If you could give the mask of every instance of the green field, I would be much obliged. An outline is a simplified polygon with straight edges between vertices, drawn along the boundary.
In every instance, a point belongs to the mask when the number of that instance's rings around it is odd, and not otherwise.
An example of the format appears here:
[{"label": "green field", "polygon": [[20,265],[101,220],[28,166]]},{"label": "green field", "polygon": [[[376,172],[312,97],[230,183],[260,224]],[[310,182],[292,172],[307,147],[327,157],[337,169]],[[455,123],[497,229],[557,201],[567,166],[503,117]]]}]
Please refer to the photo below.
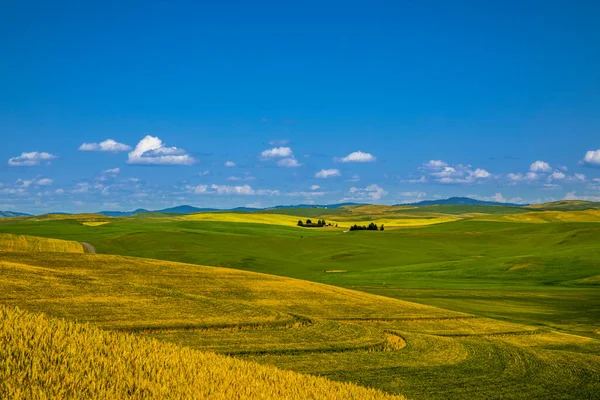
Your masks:
[{"label": "green field", "polygon": [[[315,216],[345,224],[363,221],[418,221],[381,232],[346,232],[342,229],[303,229],[291,225],[300,214],[284,217],[268,214],[173,217],[98,218],[89,215],[0,220],[0,232],[92,243],[99,255],[38,252],[5,252],[0,254],[1,277],[0,303],[68,319],[91,323],[105,329],[126,331],[196,349],[212,351],[296,371],[358,384],[417,399],[478,398],[600,398],[600,214],[596,211],[535,211],[510,207],[480,207],[387,207],[359,206]],[[439,222],[430,225],[419,222],[433,217]]]}]

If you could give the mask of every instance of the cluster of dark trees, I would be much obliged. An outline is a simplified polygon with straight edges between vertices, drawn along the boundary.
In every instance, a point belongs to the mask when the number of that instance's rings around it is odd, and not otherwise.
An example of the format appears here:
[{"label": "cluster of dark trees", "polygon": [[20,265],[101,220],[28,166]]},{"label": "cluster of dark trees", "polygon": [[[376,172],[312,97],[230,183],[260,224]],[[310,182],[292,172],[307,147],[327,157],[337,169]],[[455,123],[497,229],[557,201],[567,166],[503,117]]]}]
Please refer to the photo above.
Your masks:
[{"label": "cluster of dark trees", "polygon": [[349,231],[364,230],[372,230],[376,231],[379,230],[384,231],[384,225],[382,224],[379,229],[376,224],[372,222],[367,226],[360,226],[356,224],[350,227]]},{"label": "cluster of dark trees", "polygon": [[331,224],[327,224],[325,220],[318,220],[316,224],[309,219],[307,219],[305,223],[301,220],[299,220],[297,225],[303,227],[315,227],[334,226]]}]

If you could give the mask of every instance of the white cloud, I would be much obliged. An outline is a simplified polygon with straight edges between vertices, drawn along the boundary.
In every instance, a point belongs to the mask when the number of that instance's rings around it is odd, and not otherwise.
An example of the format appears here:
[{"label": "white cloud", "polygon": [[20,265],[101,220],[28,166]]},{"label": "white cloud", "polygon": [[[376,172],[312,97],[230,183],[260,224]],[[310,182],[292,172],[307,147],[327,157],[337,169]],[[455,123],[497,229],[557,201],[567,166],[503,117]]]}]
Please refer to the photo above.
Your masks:
[{"label": "white cloud", "polygon": [[8,159],[8,166],[38,166],[43,161],[49,161],[58,157],[54,155],[46,152],[24,152],[19,156]]},{"label": "white cloud", "polygon": [[402,182],[411,183],[413,184],[418,183],[427,183],[428,181],[428,179],[424,176],[419,177],[421,178],[413,178],[402,180]]},{"label": "white cloud", "polygon": [[122,152],[131,150],[131,146],[121,143],[119,143],[111,139],[108,139],[104,141],[99,143],[84,143],[79,147],[78,151],[92,151],[115,152]]},{"label": "white cloud", "polygon": [[202,194],[233,195],[246,195],[250,196],[254,195],[261,196],[276,196],[280,195],[280,191],[276,190],[258,189],[254,189],[250,186],[248,184],[235,186],[213,184],[211,185],[186,186],[185,189],[196,194]]},{"label": "white cloud", "polygon": [[530,165],[530,171],[533,172],[539,173],[540,172],[550,172],[552,169],[550,165],[547,162],[543,161],[536,161]]},{"label": "white cloud", "polygon": [[165,147],[163,143],[159,138],[148,135],[137,144],[134,150],[129,153],[128,158],[128,163],[131,164],[158,165],[190,165],[195,162],[194,158],[187,154],[183,149],[179,149],[175,147]]},{"label": "white cloud", "polygon": [[202,193],[206,193],[208,189],[208,185],[199,185],[195,187],[193,191],[194,191],[194,193],[198,194]]},{"label": "white cloud", "polygon": [[349,182],[359,182],[360,180],[360,176],[356,174],[351,177],[351,178],[346,181]]},{"label": "white cloud", "polygon": [[491,174],[487,171],[483,169],[476,169],[476,170],[472,172],[471,176],[474,178],[479,179],[483,179],[491,177]]},{"label": "white cloud", "polygon": [[309,188],[314,191],[315,190],[321,189],[320,188],[320,186],[318,185],[313,185]]},{"label": "white cloud", "polygon": [[303,197],[308,198],[321,197],[325,195],[325,192],[318,192],[314,191],[308,192],[301,191],[299,192],[291,192],[286,194],[287,196],[294,197]]},{"label": "white cloud", "polygon": [[286,158],[280,159],[277,163],[278,166],[283,167],[299,167],[303,164],[298,163],[298,162],[295,158],[291,157],[292,158]]},{"label": "white cloud", "polygon": [[402,197],[411,198],[415,198],[419,199],[424,198],[427,196],[427,193],[423,192],[412,192],[408,191],[410,192],[402,192],[398,194]]},{"label": "white cloud", "polygon": [[580,174],[576,173],[577,174],[574,174],[575,179],[582,182],[585,182],[586,178],[584,174]]},{"label": "white cloud", "polygon": [[468,165],[458,164],[452,166],[441,160],[431,160],[422,165],[419,169],[424,175],[417,179],[412,178],[404,180],[402,182],[415,183],[425,183],[429,180],[427,176],[436,182],[444,184],[457,184],[466,183],[464,184],[478,183],[492,178],[492,174],[486,170],[481,168],[474,169]]},{"label": "white cloud", "polygon": [[564,198],[566,200],[582,200],[587,201],[600,202],[600,196],[589,196],[583,195],[585,196],[579,196],[574,192],[570,192],[566,194]]},{"label": "white cloud", "polygon": [[265,190],[261,189],[257,190],[253,189],[251,186],[247,185],[238,186],[220,185],[212,184],[211,188],[215,193],[220,194],[246,195],[278,195],[281,193],[277,190]]},{"label": "white cloud", "polygon": [[224,163],[225,167],[231,168],[236,166],[236,164],[232,161],[227,161]]},{"label": "white cloud", "polygon": [[529,172],[525,174],[519,173],[509,173],[508,176],[509,180],[510,180],[516,183],[516,182],[520,182],[524,181],[529,182],[539,179],[539,175],[537,173],[533,172]]},{"label": "white cloud", "polygon": [[562,180],[566,178],[566,176],[563,172],[556,170],[548,177],[548,181],[550,182],[553,180]]},{"label": "white cloud", "polygon": [[43,186],[51,185],[53,182],[53,180],[48,178],[42,178],[44,179],[40,179],[35,182],[36,185]]},{"label": "white cloud", "polygon": [[583,161],[584,164],[590,166],[600,167],[600,149],[594,151],[591,150],[586,152]]},{"label": "white cloud", "polygon": [[441,160],[431,160],[422,166],[428,169],[440,169],[448,166],[449,165],[445,162]]},{"label": "white cloud", "polygon": [[211,173],[207,170],[206,170],[202,172],[200,172],[196,175],[201,176],[206,176],[210,174]]},{"label": "white cloud", "polygon": [[47,186],[52,184],[53,180],[48,178],[44,178],[40,179],[35,178],[29,180],[19,179],[16,181],[16,185],[21,188],[28,188],[33,185],[36,186]]},{"label": "white cloud", "polygon": [[340,171],[337,169],[322,169],[322,170],[316,173],[315,176],[317,178],[324,179],[333,177],[337,177],[341,175]]},{"label": "white cloud", "polygon": [[261,153],[261,157],[264,158],[278,158],[291,157],[293,153],[290,147],[276,147],[274,148],[265,150]]},{"label": "white cloud", "polygon": [[345,157],[339,159],[343,162],[372,162],[376,160],[376,157],[369,153],[365,153],[359,150],[351,153]]},{"label": "white cloud", "polygon": [[380,198],[387,195],[389,193],[374,183],[364,188],[351,187],[349,190],[349,194],[350,194],[352,198],[358,198],[358,199],[362,198],[369,197],[373,200],[380,200]]},{"label": "white cloud", "polygon": [[102,173],[103,175],[107,175],[112,177],[116,177],[120,172],[120,168],[117,167],[117,168],[108,169],[103,171]]},{"label": "white cloud", "polygon": [[251,181],[257,179],[253,176],[247,175],[245,176],[230,176],[226,179],[229,181]]}]

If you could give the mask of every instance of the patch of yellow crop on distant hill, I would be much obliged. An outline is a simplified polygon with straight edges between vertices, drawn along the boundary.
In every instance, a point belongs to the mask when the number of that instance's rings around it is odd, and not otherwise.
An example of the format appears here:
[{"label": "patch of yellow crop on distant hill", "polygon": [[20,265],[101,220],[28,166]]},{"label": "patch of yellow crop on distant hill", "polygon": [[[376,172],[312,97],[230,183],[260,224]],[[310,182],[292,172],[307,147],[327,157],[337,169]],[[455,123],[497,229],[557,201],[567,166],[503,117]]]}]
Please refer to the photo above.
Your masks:
[{"label": "patch of yellow crop on distant hill", "polygon": [[0,234],[0,251],[19,252],[55,252],[78,253],[85,253],[84,248],[80,243],[74,241],[70,241],[46,238],[31,236],[7,234]]},{"label": "patch of yellow crop on distant hill", "polygon": [[513,222],[538,223],[563,222],[600,222],[600,210],[584,210],[582,211],[545,211],[503,215],[490,215],[474,218],[478,220]]},{"label": "patch of yellow crop on distant hill", "polygon": [[92,227],[104,225],[109,223],[111,222],[105,221],[89,221],[87,222],[82,222],[82,225],[90,226]]},{"label": "patch of yellow crop on distant hill", "polygon": [[242,213],[197,213],[176,217],[180,220],[205,221],[233,222],[242,223],[253,223],[277,225],[290,226],[296,226],[299,220],[305,220],[308,218],[279,214]]}]

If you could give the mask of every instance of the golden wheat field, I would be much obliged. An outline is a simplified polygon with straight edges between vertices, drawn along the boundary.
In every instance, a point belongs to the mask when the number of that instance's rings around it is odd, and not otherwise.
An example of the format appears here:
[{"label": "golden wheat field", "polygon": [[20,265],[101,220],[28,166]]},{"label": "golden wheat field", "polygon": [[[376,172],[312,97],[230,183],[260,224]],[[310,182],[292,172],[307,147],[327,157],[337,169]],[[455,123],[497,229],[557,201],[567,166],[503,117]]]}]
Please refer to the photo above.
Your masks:
[{"label": "golden wheat field", "polygon": [[79,242],[53,239],[22,235],[4,234],[0,233],[0,251],[31,252],[56,252],[79,253],[84,253],[85,251],[83,246]]},{"label": "golden wheat field", "polygon": [[119,398],[136,399],[269,399],[274,398],[297,399],[402,399],[402,396],[394,396],[348,383],[337,383],[322,378],[299,374],[224,356],[198,351],[128,334],[106,332],[90,326],[34,315],[17,309],[0,306],[0,397],[4,399],[91,398],[115,399]]},{"label": "golden wheat field", "polygon": [[[600,363],[596,355],[599,345],[597,340],[522,324],[517,324],[307,281],[237,270],[123,256],[33,252],[2,252],[0,256],[1,302],[7,306],[89,324],[119,333],[112,336],[85,326],[79,338],[89,350],[80,350],[74,343],[66,348],[94,360],[97,345],[109,340],[124,341],[126,350],[143,343],[159,355],[142,360],[149,350],[142,350],[139,356],[111,352],[96,361],[76,360],[89,370],[97,362],[100,367],[98,374],[124,374],[125,380],[107,383],[104,375],[95,375],[94,381],[88,381],[71,370],[65,371],[64,385],[50,380],[36,389],[71,393],[96,389],[100,397],[129,390],[133,384],[140,397],[156,393],[184,397],[173,385],[193,385],[198,397],[206,396],[208,386],[216,398],[251,398],[250,393],[266,393],[273,397],[298,398],[328,398],[317,384],[311,384],[312,392],[305,392],[302,385],[294,382],[296,392],[286,392],[285,382],[263,390],[261,381],[250,384],[241,382],[242,372],[234,366],[236,361],[190,350],[215,352],[283,369],[381,389],[389,393],[420,398],[486,398],[491,386],[500,397],[550,398],[553,393],[573,392],[573,398],[600,389]],[[221,392],[191,367],[199,362],[200,358],[223,361],[238,377]],[[371,392],[341,392],[331,389],[330,398],[369,398]],[[15,376],[5,382],[30,376],[29,365],[23,362],[10,369]],[[141,363],[139,375],[129,360],[111,370],[108,359],[128,357]],[[66,355],[51,355],[49,360],[68,360],[69,365],[76,362],[68,351]],[[45,324],[32,316],[43,338]],[[25,353],[24,359],[53,352]],[[84,340],[89,331],[93,339],[93,346]],[[213,379],[226,379],[210,369]],[[33,363],[35,371],[48,360]],[[253,388],[238,393],[237,385]],[[176,355],[164,356],[163,348]]]}]

